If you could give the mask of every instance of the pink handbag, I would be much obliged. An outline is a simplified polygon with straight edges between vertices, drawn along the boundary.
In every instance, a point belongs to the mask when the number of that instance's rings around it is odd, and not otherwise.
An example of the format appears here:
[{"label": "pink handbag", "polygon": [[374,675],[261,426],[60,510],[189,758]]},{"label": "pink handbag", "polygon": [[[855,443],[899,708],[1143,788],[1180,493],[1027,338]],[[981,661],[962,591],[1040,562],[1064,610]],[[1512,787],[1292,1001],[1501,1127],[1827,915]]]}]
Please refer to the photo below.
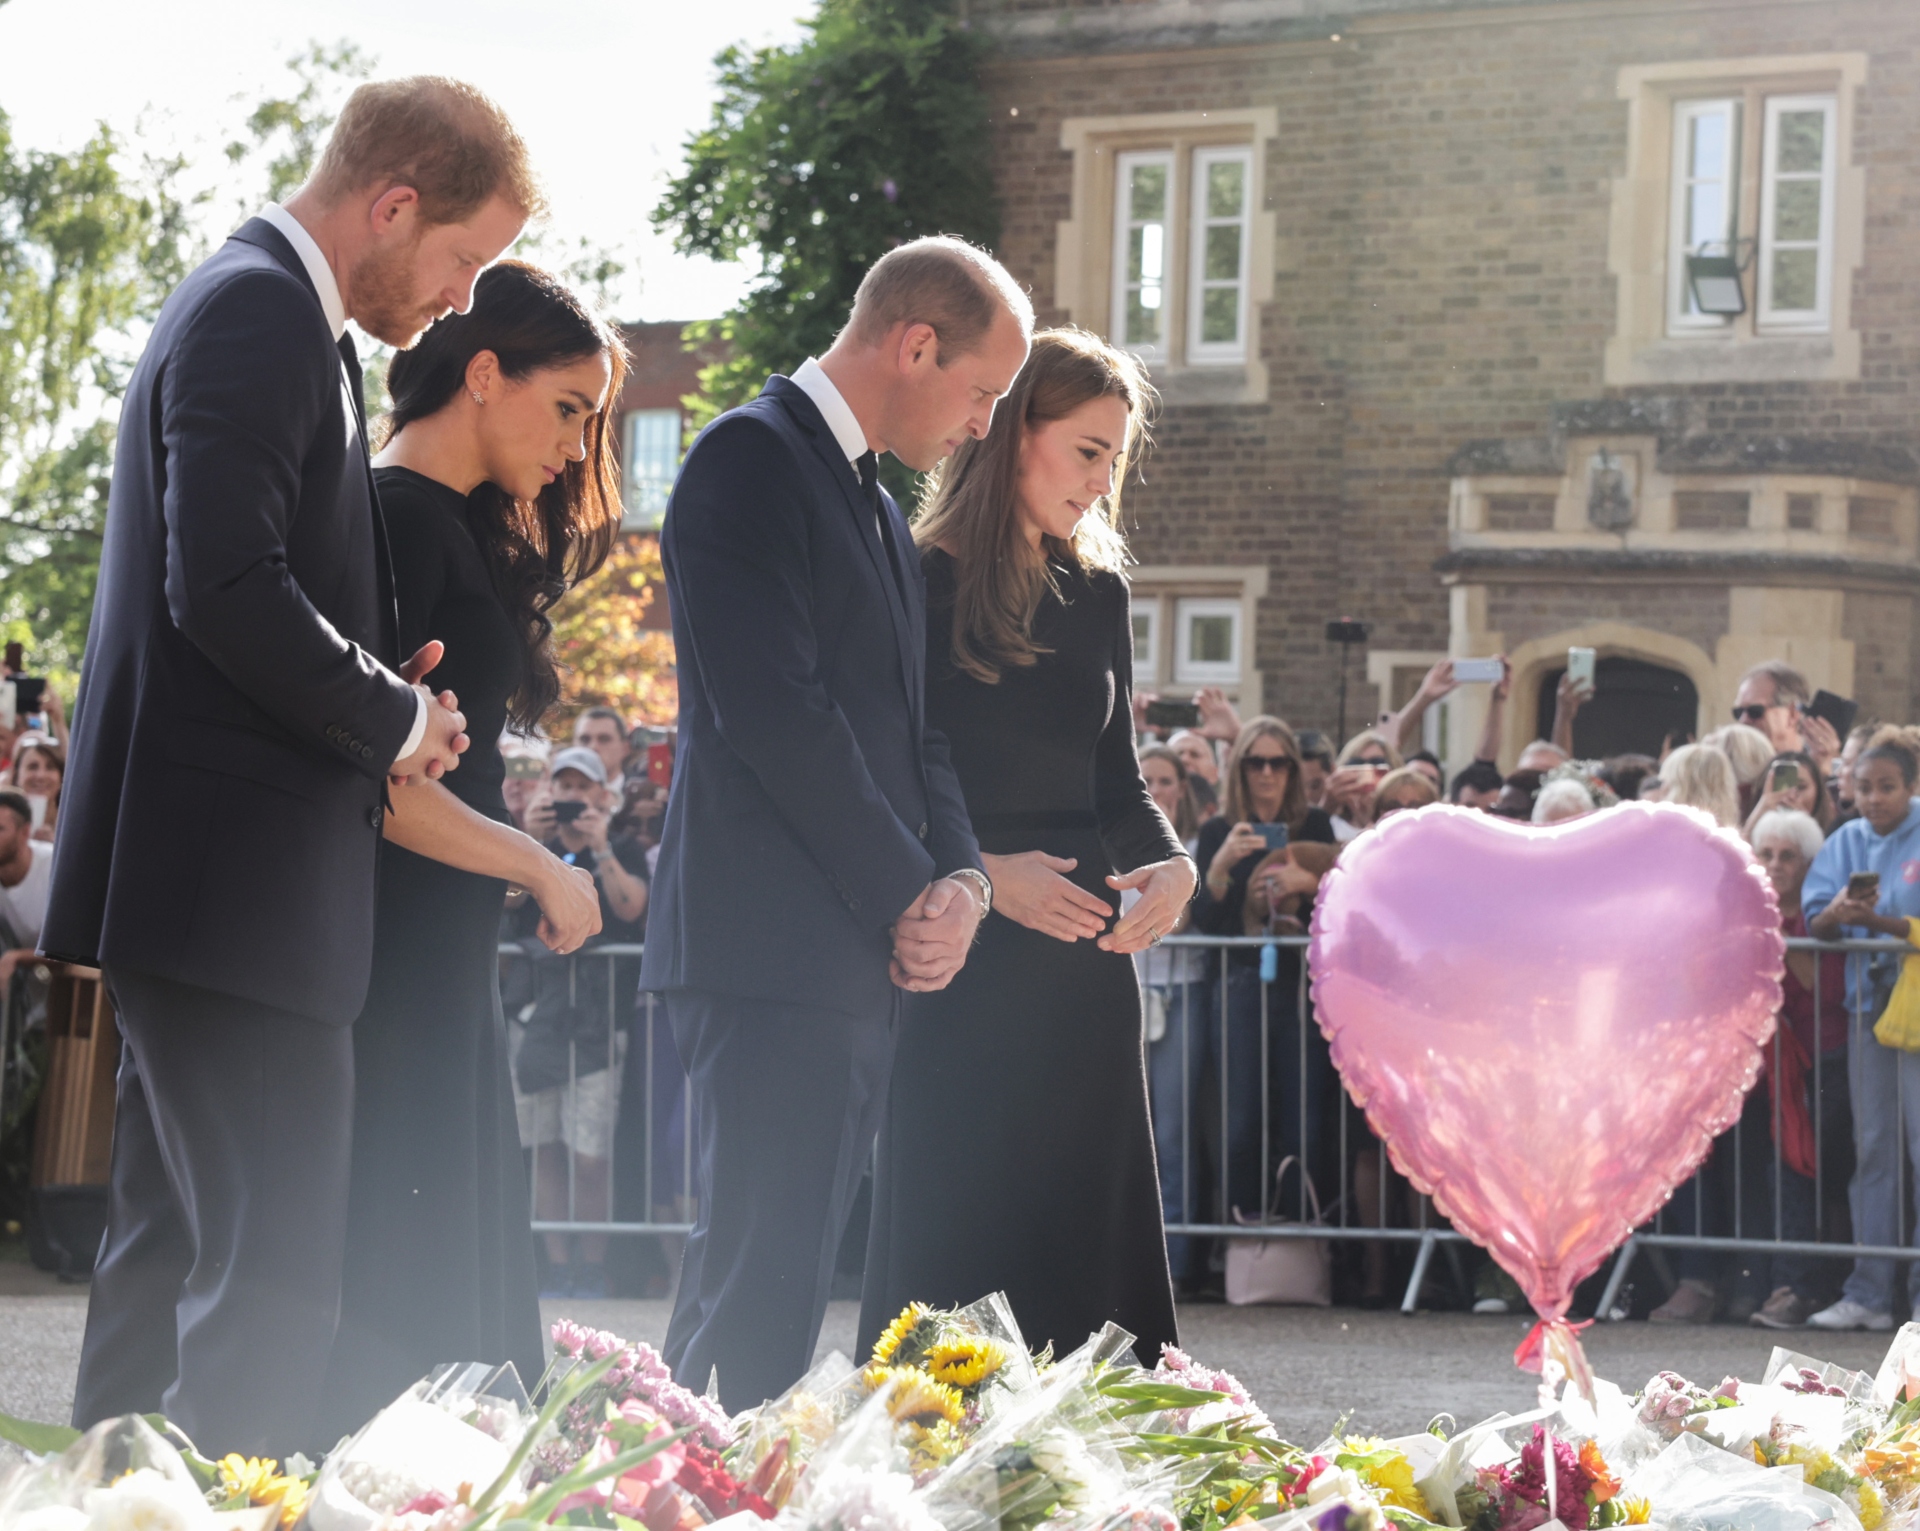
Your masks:
[{"label": "pink handbag", "polygon": [[[1234,1305],[1331,1305],[1331,1249],[1329,1239],[1298,1236],[1227,1239],[1225,1283],[1227,1302]],[[1279,1217],[1280,1188],[1287,1168],[1297,1161],[1290,1155],[1278,1165],[1272,1203],[1262,1217],[1253,1220],[1234,1207],[1233,1218],[1241,1226],[1290,1227],[1324,1226],[1316,1188],[1302,1165],[1302,1175],[1313,1210],[1312,1223],[1300,1223]]]}]

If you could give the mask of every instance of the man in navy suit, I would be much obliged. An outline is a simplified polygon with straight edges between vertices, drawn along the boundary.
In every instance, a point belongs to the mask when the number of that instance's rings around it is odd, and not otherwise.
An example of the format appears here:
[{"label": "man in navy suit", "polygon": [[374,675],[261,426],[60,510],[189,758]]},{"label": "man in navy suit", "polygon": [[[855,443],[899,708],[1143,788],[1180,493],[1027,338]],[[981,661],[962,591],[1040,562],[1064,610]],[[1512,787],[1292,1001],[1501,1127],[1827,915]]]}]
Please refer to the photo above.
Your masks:
[{"label": "man in navy suit", "polygon": [[94,1276],[74,1423],[161,1409],[206,1451],[274,1455],[326,1446],[310,1433],[337,1322],[347,1207],[353,1083],[352,1032],[370,977],[376,859],[387,780],[451,770],[466,742],[456,698],[417,684],[439,662],[437,643],[401,664],[388,550],[369,468],[359,363],[345,321],[403,348],[443,311],[468,307],[475,278],[516,236],[539,199],[520,140],[495,106],[472,87],[427,77],[362,86],[342,112],[313,183],[243,226],[168,299],[125,396],[94,609],[76,710],[43,951],[104,968],[123,1032],[107,1231]]},{"label": "man in navy suit", "polygon": [[866,1165],[892,1064],[899,990],[942,988],[958,970],[992,897],[944,739],[925,719],[925,585],[906,521],[876,480],[879,451],[929,470],[969,436],[981,437],[1026,358],[1032,307],[997,261],[957,239],[927,238],[890,252],[863,279],[849,322],[830,350],[709,425],[688,453],[661,535],[680,677],[679,751],[651,904],[642,986],[662,992],[696,1099],[699,1209],[666,1342],[666,1361],[696,1389],[717,1371],[721,1402],[735,1412],[784,1391],[810,1364],[854,1190]]}]

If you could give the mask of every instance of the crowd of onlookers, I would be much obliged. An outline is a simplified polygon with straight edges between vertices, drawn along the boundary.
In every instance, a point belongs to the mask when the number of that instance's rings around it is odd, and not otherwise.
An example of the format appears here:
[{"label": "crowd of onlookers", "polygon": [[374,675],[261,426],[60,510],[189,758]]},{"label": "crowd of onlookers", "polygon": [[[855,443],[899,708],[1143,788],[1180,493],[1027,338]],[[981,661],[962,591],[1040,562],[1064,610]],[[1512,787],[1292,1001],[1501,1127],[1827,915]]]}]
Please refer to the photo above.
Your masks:
[{"label": "crowd of onlookers", "polygon": [[[1456,687],[1451,660],[1433,666],[1408,704],[1340,744],[1267,715],[1243,721],[1218,690],[1196,695],[1193,726],[1168,732],[1147,725],[1150,695],[1136,699],[1143,775],[1197,859],[1201,880],[1185,931],[1208,936],[1302,935],[1318,885],[1344,844],[1396,812],[1441,801],[1537,825],[1560,824],[1636,798],[1690,805],[1748,841],[1774,887],[1787,937],[1906,937],[1908,915],[1920,917],[1920,810],[1914,800],[1920,729],[1862,723],[1840,738],[1798,671],[1781,661],[1758,665],[1741,680],[1729,721],[1696,742],[1668,741],[1661,753],[1575,759],[1572,725],[1592,690],[1561,681],[1551,736],[1530,742],[1507,771],[1497,764],[1510,673],[1493,686],[1480,748],[1449,780],[1432,752],[1412,748],[1427,711]],[[1290,1173],[1296,1154],[1331,1201],[1330,1180],[1346,1188],[1345,1222],[1372,1226],[1406,1219],[1414,1208],[1358,1113],[1342,1115],[1340,1088],[1309,1008],[1298,947],[1160,948],[1139,958],[1148,1004],[1148,1068],[1167,1221],[1213,1225],[1284,1204],[1287,1217],[1304,1217],[1312,1204]],[[1871,1033],[1900,969],[1896,954],[1789,952],[1781,1025],[1741,1120],[1661,1216],[1662,1232],[1900,1245],[1913,1225],[1901,1206],[1903,1112],[1920,1196],[1920,1056],[1880,1045]],[[1893,1262],[1747,1256],[1689,1250],[1658,1258],[1664,1299],[1647,1315],[1659,1322],[1751,1321],[1764,1327],[1880,1328],[1893,1322]],[[1171,1238],[1174,1277],[1190,1296],[1218,1288],[1222,1261],[1217,1242]],[[1344,1275],[1347,1294],[1366,1304],[1388,1300],[1389,1247],[1365,1240]],[[1473,1282],[1478,1311],[1508,1312],[1519,1292],[1488,1263]],[[1920,1307],[1920,1261],[1910,1288]]]},{"label": "crowd of onlookers", "polygon": [[[1344,845],[1394,813],[1442,801],[1531,824],[1558,824],[1636,798],[1688,804],[1746,838],[1774,888],[1788,937],[1905,936],[1907,916],[1920,917],[1920,811],[1914,800],[1920,729],[1862,723],[1843,738],[1808,709],[1807,681],[1785,663],[1759,665],[1742,680],[1728,724],[1660,753],[1575,759],[1573,722],[1591,693],[1562,682],[1550,737],[1529,742],[1508,770],[1496,763],[1509,685],[1496,682],[1476,757],[1447,776],[1435,754],[1415,746],[1428,711],[1456,687],[1451,661],[1439,663],[1403,708],[1340,742],[1268,715],[1243,720],[1219,690],[1200,691],[1189,728],[1149,727],[1147,694],[1135,698],[1141,768],[1149,788],[1195,857],[1201,880],[1182,932],[1211,937],[1304,934],[1318,887]],[[537,940],[538,908],[510,896],[502,922],[502,989],[522,1138],[531,1155],[536,1219],[585,1223],[691,1220],[683,1078],[667,1027],[642,1009],[636,956],[593,951],[641,943],[672,768],[672,737],[595,706],[578,715],[569,739],[504,739],[506,807],[518,826],[597,879],[604,927],[577,962],[552,956]],[[1164,944],[1137,957],[1146,998],[1147,1064],[1167,1221],[1214,1224],[1283,1207],[1302,1216],[1307,1169],[1338,1220],[1370,1226],[1406,1221],[1418,1209],[1358,1114],[1349,1112],[1311,1012],[1297,943],[1212,949]],[[1901,1204],[1905,1151],[1920,1202],[1920,1056],[1881,1046],[1870,1030],[1900,971],[1893,954],[1789,953],[1780,1030],[1741,1119],[1661,1216],[1663,1231],[1889,1245],[1904,1243],[1913,1221]],[[1877,1327],[1893,1321],[1894,1263],[1673,1251],[1661,1264],[1656,1322],[1746,1319],[1765,1326]],[[32,956],[45,910],[64,765],[65,723],[50,687],[43,710],[0,731],[0,987]],[[544,1286],[554,1295],[667,1292],[678,1257],[674,1242],[546,1234]],[[1182,1294],[1201,1297],[1221,1286],[1220,1241],[1174,1235],[1168,1253]],[[1368,1305],[1388,1300],[1393,1254],[1383,1240],[1347,1249],[1343,1295]],[[1480,1311],[1507,1312],[1519,1295],[1489,1263],[1470,1279]],[[1909,1276],[1920,1307],[1920,1260]]]}]

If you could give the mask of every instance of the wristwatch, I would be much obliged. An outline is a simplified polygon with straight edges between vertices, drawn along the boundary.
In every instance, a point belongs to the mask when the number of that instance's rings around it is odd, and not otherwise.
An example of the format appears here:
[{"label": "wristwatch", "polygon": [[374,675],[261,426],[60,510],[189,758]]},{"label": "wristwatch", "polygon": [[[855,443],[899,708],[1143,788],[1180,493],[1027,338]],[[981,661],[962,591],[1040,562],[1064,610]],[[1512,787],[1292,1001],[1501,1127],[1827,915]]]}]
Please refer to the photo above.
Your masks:
[{"label": "wristwatch", "polygon": [[948,878],[967,881],[973,888],[982,905],[981,914],[982,920],[991,911],[993,899],[993,890],[991,882],[985,873],[975,868],[964,867],[946,874]]}]

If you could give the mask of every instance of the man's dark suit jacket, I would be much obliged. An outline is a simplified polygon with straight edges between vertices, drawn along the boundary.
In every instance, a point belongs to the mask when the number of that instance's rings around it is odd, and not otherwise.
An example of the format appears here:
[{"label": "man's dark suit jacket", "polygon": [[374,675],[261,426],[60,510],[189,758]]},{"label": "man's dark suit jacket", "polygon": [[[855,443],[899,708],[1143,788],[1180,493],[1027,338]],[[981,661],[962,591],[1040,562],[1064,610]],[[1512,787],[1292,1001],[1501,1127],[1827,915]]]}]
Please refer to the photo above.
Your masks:
[{"label": "man's dark suit jacket", "polygon": [[814,403],[789,379],[775,375],[757,399],[715,420],[692,446],[670,500],[661,538],[681,689],[678,752],[651,903],[642,984],[649,991],[683,988],[862,1012],[891,1004],[889,927],[933,877],[980,861],[944,736],[926,724],[924,581],[906,522],[889,496],[880,496],[893,547],[883,545],[873,504]]},{"label": "man's dark suit jacket", "polygon": [[415,721],[415,694],[392,673],[397,639],[390,566],[369,470],[351,341],[337,349],[318,296],[291,245],[266,221],[253,219],[189,277],[166,303],[124,400],[98,586],[75,716],[43,950],[51,955],[161,976],[343,1025],[359,1014],[368,982],[385,773]]}]

